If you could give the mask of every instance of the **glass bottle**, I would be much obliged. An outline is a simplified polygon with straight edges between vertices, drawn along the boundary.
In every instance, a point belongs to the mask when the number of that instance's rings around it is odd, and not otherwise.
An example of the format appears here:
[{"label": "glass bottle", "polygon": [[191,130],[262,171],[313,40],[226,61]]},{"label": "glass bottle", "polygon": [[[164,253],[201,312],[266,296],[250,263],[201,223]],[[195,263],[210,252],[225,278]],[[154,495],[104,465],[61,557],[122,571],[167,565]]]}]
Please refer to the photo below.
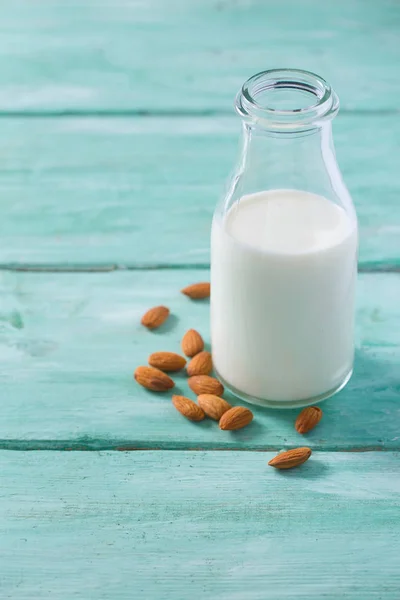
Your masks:
[{"label": "glass bottle", "polygon": [[243,121],[243,136],[240,156],[226,195],[217,207],[213,218],[211,248],[211,332],[213,361],[216,372],[228,389],[241,398],[264,406],[286,408],[311,404],[331,396],[345,386],[352,374],[354,354],[354,301],[357,264],[358,231],[355,210],[336,161],[330,125],[340,106],[336,94],[324,79],[308,71],[281,69],[262,72],[250,78],[243,86],[236,99],[236,109]]}]

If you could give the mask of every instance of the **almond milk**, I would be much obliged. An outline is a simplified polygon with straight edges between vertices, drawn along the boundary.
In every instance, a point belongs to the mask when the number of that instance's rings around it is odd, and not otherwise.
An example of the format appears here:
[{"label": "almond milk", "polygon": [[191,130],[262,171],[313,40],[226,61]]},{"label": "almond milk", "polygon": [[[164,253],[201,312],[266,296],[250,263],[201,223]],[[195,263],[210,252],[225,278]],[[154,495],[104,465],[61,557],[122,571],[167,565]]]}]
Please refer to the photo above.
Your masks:
[{"label": "almond milk", "polygon": [[344,385],[352,373],[354,346],[354,301],[357,255],[357,225],[343,208],[321,196],[297,190],[270,190],[244,196],[223,216],[215,215],[212,229],[211,322],[213,362],[218,375],[237,394],[251,401],[272,406],[291,406],[310,403],[329,395]]}]

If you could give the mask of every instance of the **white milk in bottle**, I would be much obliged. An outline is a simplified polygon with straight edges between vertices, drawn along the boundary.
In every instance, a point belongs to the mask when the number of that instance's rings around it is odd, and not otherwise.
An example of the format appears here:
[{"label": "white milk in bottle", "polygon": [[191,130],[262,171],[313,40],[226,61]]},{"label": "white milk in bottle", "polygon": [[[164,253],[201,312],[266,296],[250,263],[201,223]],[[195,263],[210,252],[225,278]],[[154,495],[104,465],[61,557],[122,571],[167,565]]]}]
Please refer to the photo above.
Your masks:
[{"label": "white milk in bottle", "polygon": [[293,69],[275,69],[256,74],[244,83],[236,99],[236,109],[242,120],[242,141],[239,158],[231,178],[227,194],[217,206],[212,224],[211,265],[211,335],[213,362],[216,373],[228,389],[241,398],[264,406],[288,408],[310,404],[331,396],[346,384],[352,374],[354,355],[354,302],[357,265],[357,218],[352,200],[343,180],[335,157],[331,123],[339,108],[338,97],[326,81],[314,73]]},{"label": "white milk in bottle", "polygon": [[306,404],[329,395],[345,384],[352,372],[354,349],[354,298],[357,261],[357,225],[340,206],[321,196],[304,191],[281,189],[262,191],[241,197],[224,215],[216,214],[212,227],[211,314],[212,349],[214,366],[221,379],[238,395],[255,402],[272,406],[291,406]]}]

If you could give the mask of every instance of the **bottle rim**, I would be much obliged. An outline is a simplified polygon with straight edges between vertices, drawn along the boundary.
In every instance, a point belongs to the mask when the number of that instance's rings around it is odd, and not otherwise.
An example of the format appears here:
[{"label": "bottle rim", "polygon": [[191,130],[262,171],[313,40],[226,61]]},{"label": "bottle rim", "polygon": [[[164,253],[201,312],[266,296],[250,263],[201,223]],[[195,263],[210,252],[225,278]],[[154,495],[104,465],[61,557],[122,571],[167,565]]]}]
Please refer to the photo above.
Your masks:
[{"label": "bottle rim", "polygon": [[235,108],[239,115],[247,122],[267,130],[284,132],[303,131],[317,127],[325,120],[331,119],[337,114],[339,107],[339,100],[332,88],[323,78],[316,74],[305,70],[283,68],[285,69],[273,69],[260,72],[249,78],[243,85],[236,97]]}]

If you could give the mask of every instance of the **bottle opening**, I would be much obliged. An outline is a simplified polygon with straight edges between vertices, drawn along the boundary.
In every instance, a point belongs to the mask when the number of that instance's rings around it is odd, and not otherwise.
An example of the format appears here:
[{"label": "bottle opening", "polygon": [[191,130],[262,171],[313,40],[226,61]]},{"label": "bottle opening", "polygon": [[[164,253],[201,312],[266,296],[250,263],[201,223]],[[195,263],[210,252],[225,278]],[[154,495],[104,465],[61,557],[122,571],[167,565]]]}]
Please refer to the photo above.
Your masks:
[{"label": "bottle opening", "polygon": [[333,118],[338,111],[339,103],[337,96],[328,83],[321,77],[308,71],[289,69],[275,69],[262,72],[252,77],[245,82],[236,99],[236,110],[244,119],[267,130],[296,131],[303,131],[316,127],[323,120]]}]

